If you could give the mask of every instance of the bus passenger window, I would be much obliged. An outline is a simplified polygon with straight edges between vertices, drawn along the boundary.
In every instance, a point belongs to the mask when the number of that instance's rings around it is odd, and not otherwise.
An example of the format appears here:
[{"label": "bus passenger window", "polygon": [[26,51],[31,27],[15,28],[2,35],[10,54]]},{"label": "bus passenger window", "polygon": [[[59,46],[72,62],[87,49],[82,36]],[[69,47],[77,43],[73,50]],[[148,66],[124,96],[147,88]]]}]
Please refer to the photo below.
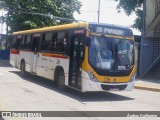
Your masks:
[{"label": "bus passenger window", "polygon": [[42,41],[41,50],[48,51],[53,51],[54,47],[54,43],[52,39],[52,33],[45,33],[47,34],[43,34],[42,39]]},{"label": "bus passenger window", "polygon": [[16,39],[14,36],[12,47],[17,50],[20,48],[20,43],[22,40],[22,36],[16,36]]},{"label": "bus passenger window", "polygon": [[27,35],[29,36],[25,36],[24,39],[24,49],[31,49],[31,35]]},{"label": "bus passenger window", "polygon": [[58,38],[56,42],[56,51],[59,52],[65,52],[67,47],[68,34],[64,32],[59,32],[58,34]]},{"label": "bus passenger window", "polygon": [[24,37],[23,35],[22,41],[20,43],[20,49],[24,49],[25,46],[24,45],[25,40],[26,42],[27,36],[26,34]]},{"label": "bus passenger window", "polygon": [[16,48],[16,36],[14,36],[11,41],[11,48],[14,49]]},{"label": "bus passenger window", "polygon": [[53,51],[55,51],[57,38],[58,33],[56,32],[54,33],[53,34],[53,38],[52,36],[53,44]]},{"label": "bus passenger window", "polygon": [[[40,36],[40,34],[35,34],[33,35],[32,44],[32,49],[34,52],[38,52],[39,50]],[[32,36],[31,37],[32,39]]]},{"label": "bus passenger window", "polygon": [[42,36],[42,37],[41,50],[45,50],[45,38],[46,34],[44,32]]}]

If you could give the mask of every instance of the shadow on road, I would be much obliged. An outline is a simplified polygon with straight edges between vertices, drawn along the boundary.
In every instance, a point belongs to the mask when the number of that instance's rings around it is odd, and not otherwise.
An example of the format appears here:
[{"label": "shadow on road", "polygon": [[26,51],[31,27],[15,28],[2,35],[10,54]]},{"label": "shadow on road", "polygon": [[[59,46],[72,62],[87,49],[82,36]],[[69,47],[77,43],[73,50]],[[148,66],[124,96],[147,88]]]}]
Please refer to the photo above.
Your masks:
[{"label": "shadow on road", "polygon": [[125,96],[120,95],[108,92],[94,92],[84,93],[71,89],[68,88],[64,91],[59,90],[57,87],[55,82],[51,81],[41,77],[29,74],[27,74],[27,76],[25,78],[21,77],[20,72],[18,71],[9,71],[9,72],[16,74],[22,78],[24,80],[28,81],[46,88],[50,89],[67,96],[77,100],[81,102],[86,102],[103,101],[121,101],[134,100],[134,98],[132,98]]}]

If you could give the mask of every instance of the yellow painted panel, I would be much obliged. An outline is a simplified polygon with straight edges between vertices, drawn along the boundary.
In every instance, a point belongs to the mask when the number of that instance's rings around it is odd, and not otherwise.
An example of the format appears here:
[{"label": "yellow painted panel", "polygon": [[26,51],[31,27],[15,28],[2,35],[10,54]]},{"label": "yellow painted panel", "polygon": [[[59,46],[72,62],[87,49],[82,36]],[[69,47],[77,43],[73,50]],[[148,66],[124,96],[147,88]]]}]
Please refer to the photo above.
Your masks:
[{"label": "yellow painted panel", "polygon": [[70,29],[77,28],[81,27],[88,28],[88,23],[86,22],[83,22],[79,23],[75,23],[62,25],[47,27],[41,28],[29,30],[21,31],[12,33],[14,34],[12,35],[23,34],[38,33],[43,32],[52,31],[57,30],[61,30]]}]

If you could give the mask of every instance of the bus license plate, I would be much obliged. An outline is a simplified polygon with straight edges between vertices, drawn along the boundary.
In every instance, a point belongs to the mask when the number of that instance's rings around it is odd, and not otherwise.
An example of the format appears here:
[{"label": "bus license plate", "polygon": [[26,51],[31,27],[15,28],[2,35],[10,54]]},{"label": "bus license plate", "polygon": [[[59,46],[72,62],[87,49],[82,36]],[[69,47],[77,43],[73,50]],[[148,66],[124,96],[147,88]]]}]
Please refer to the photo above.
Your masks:
[{"label": "bus license plate", "polygon": [[110,91],[118,91],[120,89],[116,88],[110,88]]}]

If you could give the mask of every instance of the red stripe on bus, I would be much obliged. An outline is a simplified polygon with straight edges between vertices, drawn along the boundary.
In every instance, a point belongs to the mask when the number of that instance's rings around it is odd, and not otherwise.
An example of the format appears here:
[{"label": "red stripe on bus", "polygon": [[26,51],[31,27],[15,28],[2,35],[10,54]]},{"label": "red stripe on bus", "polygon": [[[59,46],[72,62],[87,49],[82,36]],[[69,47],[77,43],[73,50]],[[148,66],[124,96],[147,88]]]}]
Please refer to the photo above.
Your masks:
[{"label": "red stripe on bus", "polygon": [[67,58],[69,57],[60,55],[50,54],[42,54],[43,56],[50,57],[58,58],[69,59]]},{"label": "red stripe on bus", "polygon": [[10,53],[13,54],[19,54],[19,50],[11,50]]},{"label": "red stripe on bus", "polygon": [[51,55],[51,57],[60,58],[68,59],[68,57],[57,55]]}]

